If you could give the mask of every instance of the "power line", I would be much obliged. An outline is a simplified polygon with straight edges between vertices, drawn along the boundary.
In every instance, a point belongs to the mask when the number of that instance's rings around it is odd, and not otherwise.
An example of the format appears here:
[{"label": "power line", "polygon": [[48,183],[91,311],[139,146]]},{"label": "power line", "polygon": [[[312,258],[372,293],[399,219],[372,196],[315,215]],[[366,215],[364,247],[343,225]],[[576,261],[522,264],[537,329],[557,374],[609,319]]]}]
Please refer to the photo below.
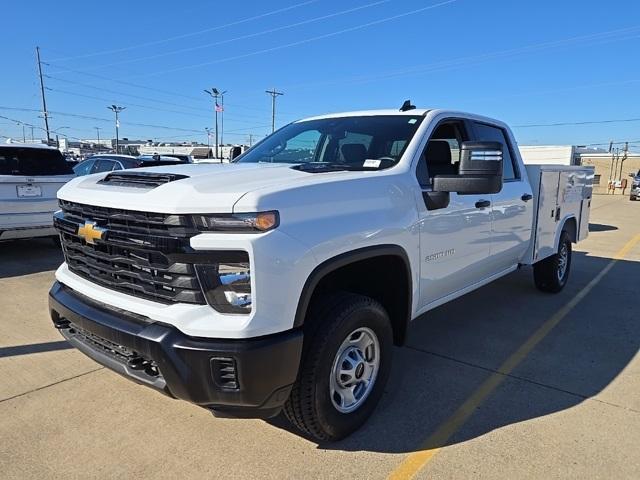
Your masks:
[{"label": "power line", "polygon": [[[91,77],[110,82],[112,82],[135,88],[164,94],[166,95],[184,98],[200,102],[200,98],[195,97],[176,92],[169,91],[148,86],[120,80],[75,69],[64,67],[59,67],[66,71],[53,73],[64,73],[68,72]],[[108,91],[112,93],[119,93],[113,90],[104,89],[101,87],[97,87],[82,83],[49,75],[43,75],[46,77],[69,83],[71,83],[94,89]],[[204,111],[206,110],[195,107],[157,100],[153,100],[148,97],[145,97],[129,94],[120,93],[122,95],[166,104]],[[265,112],[267,110],[233,103],[226,105],[236,108],[261,112]],[[250,115],[243,115],[249,119]],[[254,115],[253,118],[259,118]],[[47,66],[48,64],[43,62]]]},{"label": "power line", "polygon": [[297,89],[308,87],[324,87],[332,85],[359,84],[380,80],[410,76],[449,70],[500,58],[513,57],[525,53],[572,45],[580,45],[588,42],[602,40],[600,43],[605,43],[637,38],[637,35],[615,38],[610,38],[618,35],[629,34],[640,30],[640,26],[636,25],[632,27],[571,37],[563,39],[532,44],[516,48],[457,58],[428,64],[410,65],[402,69],[373,75],[356,77],[354,78],[302,84],[295,84],[285,85],[286,88]]},{"label": "power line", "polygon": [[245,58],[288,48],[343,34],[377,25],[422,12],[451,4],[459,0],[447,0],[436,4],[373,21],[321,35],[308,38],[294,42],[251,52],[221,59],[164,70],[141,75],[131,76],[136,78],[141,77],[153,76],[168,73],[217,64],[229,61]]},{"label": "power line", "polygon": [[79,55],[55,59],[51,61],[56,62],[83,58],[87,58],[102,55],[106,55],[114,53],[118,53],[144,47],[156,45],[169,42],[175,40],[186,38],[214,31],[248,22],[287,11],[314,3],[320,0],[308,0],[303,2],[264,13],[232,22],[224,22],[220,25],[197,31],[183,34],[158,40],[143,43],[126,47]]},{"label": "power line", "polygon": [[378,1],[329,14],[270,29],[244,35],[211,43],[202,44],[152,55],[93,66],[84,70],[97,70],[114,66],[151,60],[177,54],[189,52],[226,44],[241,40],[252,38],[281,31],[343,15],[380,5],[393,0],[378,0]]},{"label": "power line", "polygon": [[[208,118],[208,116],[203,115],[190,112],[186,112],[175,110],[167,109],[145,105],[127,102],[119,102],[126,106],[131,107],[135,107],[157,111],[186,115],[194,117]],[[113,101],[103,97],[99,97],[72,92],[65,90],[60,89],[56,89],[48,87],[47,90],[68,95],[91,99],[101,101],[108,101],[106,102]]]},{"label": "power line", "polygon": [[568,122],[546,123],[532,124],[512,125],[512,128],[523,128],[546,127],[564,126],[583,125],[600,124],[617,123],[636,122],[640,121],[640,118],[630,118],[626,119],[618,119],[598,120],[590,121]]}]

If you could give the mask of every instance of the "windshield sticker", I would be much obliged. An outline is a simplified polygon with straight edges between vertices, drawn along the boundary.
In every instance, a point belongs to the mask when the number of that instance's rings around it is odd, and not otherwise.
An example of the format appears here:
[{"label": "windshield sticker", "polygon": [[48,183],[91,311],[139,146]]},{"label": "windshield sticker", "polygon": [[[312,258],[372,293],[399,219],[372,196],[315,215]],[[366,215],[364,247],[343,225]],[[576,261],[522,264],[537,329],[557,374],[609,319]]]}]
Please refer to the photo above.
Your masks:
[{"label": "windshield sticker", "polygon": [[413,118],[411,119],[409,119],[408,122],[410,124],[415,124],[417,121],[417,119]]},{"label": "windshield sticker", "polygon": [[364,162],[363,167],[376,168],[377,168],[380,166],[381,160],[367,159]]}]

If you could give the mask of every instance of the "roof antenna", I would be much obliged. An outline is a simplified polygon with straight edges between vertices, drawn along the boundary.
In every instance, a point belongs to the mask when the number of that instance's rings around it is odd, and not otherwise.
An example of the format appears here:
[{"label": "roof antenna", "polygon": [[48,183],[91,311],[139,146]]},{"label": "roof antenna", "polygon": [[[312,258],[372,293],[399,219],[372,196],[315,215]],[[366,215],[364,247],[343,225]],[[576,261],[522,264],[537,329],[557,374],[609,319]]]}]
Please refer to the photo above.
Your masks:
[{"label": "roof antenna", "polygon": [[400,108],[399,111],[403,112],[411,110],[416,109],[416,106],[411,104],[411,101],[406,99]]}]

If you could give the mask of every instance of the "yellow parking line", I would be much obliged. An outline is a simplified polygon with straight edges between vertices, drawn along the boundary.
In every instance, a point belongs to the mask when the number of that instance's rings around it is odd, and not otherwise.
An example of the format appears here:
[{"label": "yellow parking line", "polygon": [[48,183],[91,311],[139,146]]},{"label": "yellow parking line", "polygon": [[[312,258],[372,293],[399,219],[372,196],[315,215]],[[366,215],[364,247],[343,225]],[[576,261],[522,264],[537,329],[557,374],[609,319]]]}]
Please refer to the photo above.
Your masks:
[{"label": "yellow parking line", "polygon": [[487,398],[526,357],[535,347],[579,302],[587,296],[590,292],[614,266],[618,261],[623,259],[640,240],[640,233],[631,239],[619,250],[611,261],[582,289],[575,296],[548,319],[499,367],[497,371],[481,384],[459,408],[424,441],[419,450],[408,455],[398,467],[389,474],[388,480],[411,479],[429,462],[455,433],[462,427],[475,411]]}]

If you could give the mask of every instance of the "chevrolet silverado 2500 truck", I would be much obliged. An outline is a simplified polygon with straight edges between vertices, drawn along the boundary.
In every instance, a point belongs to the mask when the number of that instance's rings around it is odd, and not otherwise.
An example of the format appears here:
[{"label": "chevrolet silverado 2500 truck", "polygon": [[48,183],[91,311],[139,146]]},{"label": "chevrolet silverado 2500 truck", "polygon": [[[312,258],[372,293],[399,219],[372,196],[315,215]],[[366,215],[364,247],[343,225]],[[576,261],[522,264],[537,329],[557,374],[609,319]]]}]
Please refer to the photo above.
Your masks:
[{"label": "chevrolet silverado 2500 truck", "polygon": [[319,440],[334,440],[352,433],[371,414],[381,396],[390,371],[393,344],[402,346],[409,322],[432,309],[526,265],[533,265],[535,285],[545,292],[559,292],[566,283],[570,272],[572,244],[587,236],[593,173],[588,167],[524,165],[509,127],[500,121],[476,115],[444,110],[419,110],[405,105],[403,109],[334,114],[296,121],[275,132],[229,164],[183,165],[97,174],[74,179],[59,191],[60,210],[54,215],[65,255],[49,297],[52,322],[69,342],[96,361],[137,382],[229,417],[268,417],[283,412],[294,425]]}]

